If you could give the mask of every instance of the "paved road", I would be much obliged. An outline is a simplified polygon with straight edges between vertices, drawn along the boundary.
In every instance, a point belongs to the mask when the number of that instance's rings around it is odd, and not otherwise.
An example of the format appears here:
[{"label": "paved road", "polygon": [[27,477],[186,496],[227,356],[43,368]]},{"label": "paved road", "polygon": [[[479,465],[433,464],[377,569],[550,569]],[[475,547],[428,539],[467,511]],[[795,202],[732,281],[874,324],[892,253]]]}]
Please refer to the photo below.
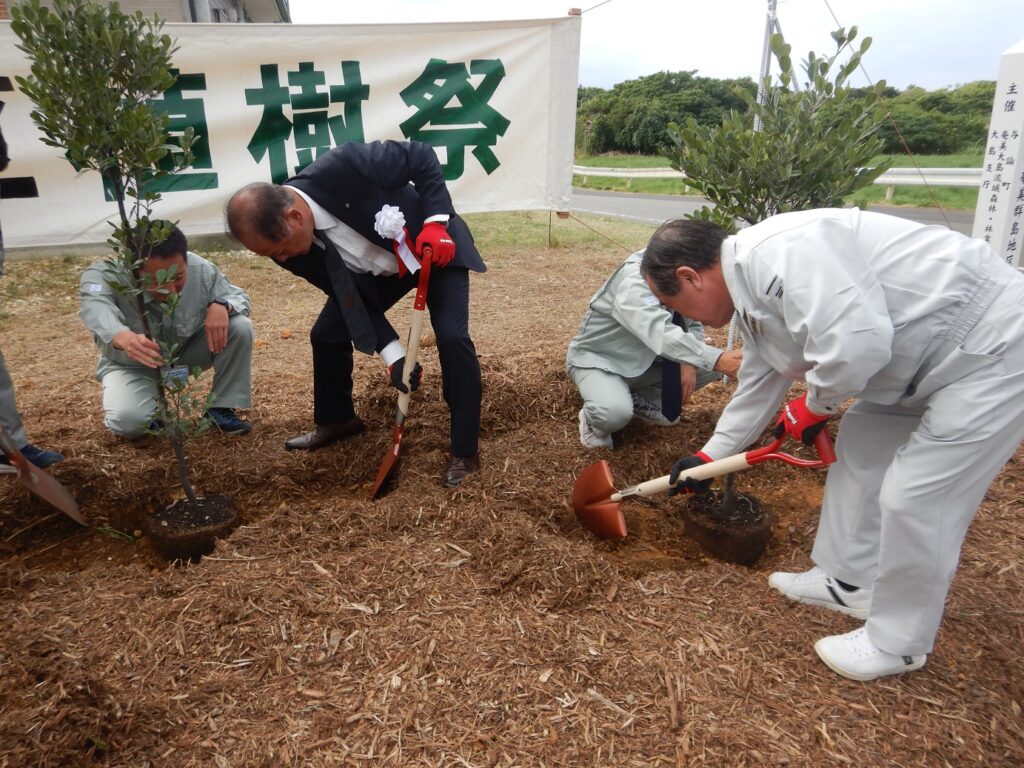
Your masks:
[{"label": "paved road", "polygon": [[[638,194],[598,191],[574,188],[571,206],[572,211],[604,215],[644,222],[659,224],[671,218],[678,218],[701,207],[705,202],[701,197]],[[914,208],[873,205],[870,210],[908,218],[921,223],[947,225],[955,231],[970,235],[974,216],[972,211],[946,211],[944,220],[942,212],[932,208]]]}]

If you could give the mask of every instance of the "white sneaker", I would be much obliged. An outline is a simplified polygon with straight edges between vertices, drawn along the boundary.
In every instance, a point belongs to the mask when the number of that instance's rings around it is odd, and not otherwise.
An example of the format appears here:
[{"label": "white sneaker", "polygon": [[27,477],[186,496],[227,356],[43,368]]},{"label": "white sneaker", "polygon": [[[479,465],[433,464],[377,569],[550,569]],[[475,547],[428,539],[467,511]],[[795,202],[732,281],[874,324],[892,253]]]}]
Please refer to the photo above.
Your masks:
[{"label": "white sneaker", "polygon": [[661,426],[669,426],[674,423],[665,417],[659,406],[641,397],[636,392],[632,393],[633,411],[634,415],[648,422]]},{"label": "white sneaker", "polygon": [[775,572],[770,575],[768,584],[788,598],[797,602],[820,606],[861,619],[866,619],[871,602],[872,590],[863,588],[850,591],[843,589],[836,581],[820,568],[816,566],[802,573]]},{"label": "white sneaker", "polygon": [[911,656],[903,656],[888,653],[878,648],[869,638],[865,626],[848,633],[822,638],[815,643],[815,650],[824,663],[834,671],[843,676],[854,680],[867,681],[880,677],[914,671],[923,667],[927,659],[927,655]]},{"label": "white sneaker", "polygon": [[613,442],[611,434],[607,433],[591,428],[586,418],[584,409],[579,410],[579,430],[580,440],[583,446],[587,448],[613,448]]}]

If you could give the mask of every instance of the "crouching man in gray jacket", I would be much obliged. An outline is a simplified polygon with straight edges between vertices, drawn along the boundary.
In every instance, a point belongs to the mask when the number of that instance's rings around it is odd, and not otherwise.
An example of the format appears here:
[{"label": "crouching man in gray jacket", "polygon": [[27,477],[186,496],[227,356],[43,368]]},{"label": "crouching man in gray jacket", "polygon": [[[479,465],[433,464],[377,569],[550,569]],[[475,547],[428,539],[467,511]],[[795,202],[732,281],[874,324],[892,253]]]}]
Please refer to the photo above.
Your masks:
[{"label": "crouching man in gray jacket", "polygon": [[660,425],[674,424],[694,391],[724,375],[736,378],[742,354],[736,350],[727,352],[704,343],[703,325],[674,313],[655,298],[640,273],[639,266],[643,255],[641,251],[631,255],[592,297],[577,334],[568,346],[567,372],[580,390],[584,403],[579,413],[580,442],[587,448],[612,448],[612,433],[621,429],[635,416]]},{"label": "crouching man in gray jacket", "polygon": [[[175,226],[167,238],[153,247],[143,268],[149,284],[144,295],[144,309],[152,334],[164,343],[181,345],[178,376],[195,366],[214,369],[213,398],[207,414],[224,434],[240,435],[250,432],[253,426],[234,411],[252,407],[251,366],[253,339],[249,297],[243,290],[229,283],[216,265],[188,251],[186,236]],[[145,336],[135,298],[115,291],[108,283],[107,263],[101,260],[85,269],[80,278],[81,318],[92,333],[100,352],[96,376],[102,384],[105,424],[113,433],[132,439],[145,435],[154,424],[157,392],[157,373],[162,361],[159,343]],[[170,294],[179,294],[178,304],[172,313],[162,306]],[[163,272],[167,280],[159,284],[157,273]]]}]

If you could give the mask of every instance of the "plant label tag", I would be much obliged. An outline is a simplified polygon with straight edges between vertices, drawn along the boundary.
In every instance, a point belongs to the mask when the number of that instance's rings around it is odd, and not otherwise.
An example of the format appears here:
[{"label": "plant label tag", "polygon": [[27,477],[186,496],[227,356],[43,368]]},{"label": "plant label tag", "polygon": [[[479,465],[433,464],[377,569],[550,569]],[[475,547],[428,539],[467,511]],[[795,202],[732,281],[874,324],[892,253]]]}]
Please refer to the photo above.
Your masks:
[{"label": "plant label tag", "polygon": [[177,366],[166,369],[166,379],[169,384],[183,384],[187,381],[189,374],[189,368],[186,366]]}]

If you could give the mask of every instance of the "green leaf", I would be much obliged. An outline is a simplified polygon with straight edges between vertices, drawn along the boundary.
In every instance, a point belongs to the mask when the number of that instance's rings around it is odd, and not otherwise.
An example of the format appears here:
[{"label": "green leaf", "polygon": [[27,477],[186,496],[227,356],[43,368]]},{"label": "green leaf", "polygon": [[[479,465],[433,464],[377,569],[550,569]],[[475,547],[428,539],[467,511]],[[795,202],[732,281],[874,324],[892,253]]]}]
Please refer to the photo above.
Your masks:
[{"label": "green leaf", "polygon": [[747,117],[731,111],[716,127],[698,126],[690,119],[682,126],[672,122],[667,129],[666,154],[672,167],[688,175],[688,184],[714,202],[717,220],[755,223],[776,212],[842,204],[843,197],[870,182],[868,173],[861,172],[881,146],[876,134],[880,118],[874,107],[883,90],[877,88],[855,96],[845,82],[860,63],[864,42],[857,51],[848,49],[857,32],[854,27],[848,33],[841,29],[832,34],[837,49],[829,57],[810,52],[802,64],[808,82],[804,90],[793,92],[789,87],[795,82],[790,47],[779,34],[771,36],[770,45],[779,67],[778,85],[767,84],[763,105],[748,101],[750,113],[760,118],[764,130],[754,134]]}]

